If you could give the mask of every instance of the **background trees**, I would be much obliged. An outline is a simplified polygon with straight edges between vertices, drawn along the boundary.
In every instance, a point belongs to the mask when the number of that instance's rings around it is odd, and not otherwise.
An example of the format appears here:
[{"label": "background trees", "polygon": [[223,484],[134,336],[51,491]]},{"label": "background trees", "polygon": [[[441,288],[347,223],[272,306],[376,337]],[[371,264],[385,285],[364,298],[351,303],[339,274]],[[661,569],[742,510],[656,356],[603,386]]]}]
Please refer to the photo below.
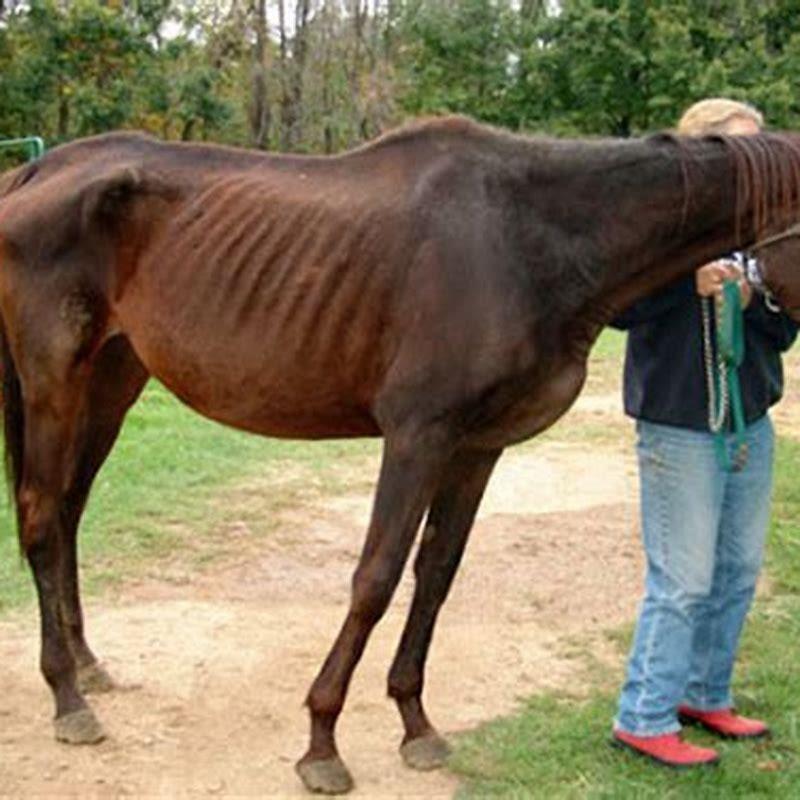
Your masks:
[{"label": "background trees", "polygon": [[682,107],[701,96],[720,94],[752,100],[775,127],[800,128],[800,0],[562,0],[558,3],[541,0],[0,0],[0,137],[39,133],[52,143],[119,127],[143,128],[166,138],[209,139],[270,149],[331,152],[353,145],[410,115],[459,111],[509,128],[570,134],[630,135],[670,126]]}]

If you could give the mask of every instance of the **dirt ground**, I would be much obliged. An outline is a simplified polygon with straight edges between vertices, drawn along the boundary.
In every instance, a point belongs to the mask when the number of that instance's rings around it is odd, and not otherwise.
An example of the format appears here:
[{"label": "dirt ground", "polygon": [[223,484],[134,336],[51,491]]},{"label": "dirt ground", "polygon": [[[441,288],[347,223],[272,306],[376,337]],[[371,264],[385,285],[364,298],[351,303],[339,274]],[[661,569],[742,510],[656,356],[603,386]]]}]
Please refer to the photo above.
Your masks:
[{"label": "dirt ground", "polygon": [[[230,523],[241,542],[241,555],[197,575],[172,573],[169,580],[144,579],[86,604],[91,642],[123,689],[90,699],[109,736],[96,747],[69,748],[52,740],[50,695],[38,671],[38,624],[31,609],[0,621],[0,795],[15,797],[51,795],[87,798],[127,795],[171,797],[256,795],[285,797],[302,794],[292,764],[304,751],[308,723],[303,698],[344,617],[351,574],[363,537],[371,498],[353,493],[284,513],[270,541],[249,542],[247,523]],[[630,447],[601,448],[552,441],[505,454],[491,483],[462,568],[439,623],[429,663],[426,693],[430,715],[443,733],[459,732],[513,709],[519,698],[549,688],[572,690],[586,662],[575,654],[576,641],[601,660],[620,660],[601,632],[632,618],[640,586],[641,565],[635,519],[636,479]],[[398,714],[385,695],[385,679],[413,588],[408,572],[388,614],[375,633],[355,677],[340,725],[339,748],[355,777],[358,795],[373,797],[450,797],[457,782],[448,772],[416,773],[404,767],[397,751],[402,732]],[[618,413],[613,399],[586,398],[578,414]]]}]

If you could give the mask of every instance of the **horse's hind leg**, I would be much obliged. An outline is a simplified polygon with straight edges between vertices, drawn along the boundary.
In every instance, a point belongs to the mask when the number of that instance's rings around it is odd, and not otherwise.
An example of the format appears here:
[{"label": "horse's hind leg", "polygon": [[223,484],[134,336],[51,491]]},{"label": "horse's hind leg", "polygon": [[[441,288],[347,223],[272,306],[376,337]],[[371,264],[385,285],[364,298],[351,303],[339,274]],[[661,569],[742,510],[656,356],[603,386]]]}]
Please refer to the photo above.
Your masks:
[{"label": "horse's hind leg", "polygon": [[449,753],[449,746],[436,732],[427,717],[422,702],[425,663],[438,612],[445,600],[461,559],[480,502],[500,451],[459,453],[445,469],[428,515],[415,565],[416,587],[409,616],[389,675],[388,693],[397,703],[406,731],[400,751],[406,763],[413,768],[427,770],[441,766]]},{"label": "horse's hind leg", "polygon": [[[104,388],[110,375],[92,369],[110,361],[105,346],[90,361],[80,355],[87,345],[83,315],[72,315],[70,303],[46,303],[33,294],[29,304],[39,307],[37,326],[26,325],[10,313],[13,335],[3,342],[4,410],[7,448],[11,459],[22,549],[31,565],[38,595],[41,620],[41,671],[53,691],[56,708],[56,738],[71,743],[91,743],[101,740],[103,732],[81,693],[77,681],[77,667],[94,659],[84,640],[77,585],[74,535],[92,478],[111,446],[126,406],[122,398],[137,394],[144,380],[139,367],[131,381],[136,387],[111,402],[113,392]],[[17,345],[12,355],[10,343]],[[54,308],[58,314],[46,313]]]},{"label": "horse's hind leg", "polygon": [[56,708],[55,730],[57,739],[72,743],[93,743],[103,738],[103,732],[77,687],[75,659],[69,644],[69,633],[62,614],[62,564],[66,556],[63,517],[66,488],[75,466],[76,434],[79,424],[79,413],[85,390],[85,381],[78,379],[61,384],[50,384],[50,380],[38,381],[26,395],[24,405],[24,447],[21,478],[17,495],[22,548],[32,568],[39,601],[41,621],[41,670],[53,692]]},{"label": "horse's hind leg", "polygon": [[118,335],[108,341],[94,359],[87,389],[86,407],[78,441],[74,473],[66,492],[62,520],[63,548],[61,562],[61,613],[70,649],[76,662],[78,687],[83,693],[108,691],[113,688],[113,681],[86,643],[79,590],[77,551],[78,526],[94,479],[116,440],[126,413],[138,397],[147,379],[147,374],[125,338]]},{"label": "horse's hind leg", "polygon": [[307,789],[332,794],[347,792],[352,786],[352,778],[337,754],[334,731],[353,671],[362,654],[371,631],[385,612],[398,582],[424,512],[430,502],[440,471],[447,440],[433,430],[400,437],[387,437],[374,505],[366,542],[353,579],[350,610],[334,645],[308,695],[307,702],[311,715],[311,739],[308,751],[296,767]]}]

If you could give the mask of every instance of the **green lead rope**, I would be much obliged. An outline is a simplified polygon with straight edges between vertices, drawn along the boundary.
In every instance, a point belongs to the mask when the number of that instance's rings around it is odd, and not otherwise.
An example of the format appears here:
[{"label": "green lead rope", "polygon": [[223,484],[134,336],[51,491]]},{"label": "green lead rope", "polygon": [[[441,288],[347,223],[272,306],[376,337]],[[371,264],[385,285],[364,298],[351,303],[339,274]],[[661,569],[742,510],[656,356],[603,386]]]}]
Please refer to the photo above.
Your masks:
[{"label": "green lead rope", "polygon": [[[726,280],[716,307],[717,370],[713,370],[715,390],[713,394],[713,416],[723,421],[729,416],[734,436],[734,453],[732,458],[726,445],[726,427],[723,423],[714,431],[716,455],[721,468],[728,472],[738,472],[745,466],[748,456],[743,405],[738,370],[743,361],[745,349],[743,313],[738,282],[734,280]],[[729,407],[723,407],[727,399]]]}]

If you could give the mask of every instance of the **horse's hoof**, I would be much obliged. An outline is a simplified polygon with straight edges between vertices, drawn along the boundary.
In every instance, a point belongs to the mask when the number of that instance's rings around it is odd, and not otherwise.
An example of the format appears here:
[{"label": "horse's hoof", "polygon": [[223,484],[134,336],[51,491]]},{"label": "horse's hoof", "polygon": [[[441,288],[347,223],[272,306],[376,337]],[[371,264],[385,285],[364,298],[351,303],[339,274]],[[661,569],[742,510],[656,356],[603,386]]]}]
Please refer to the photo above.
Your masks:
[{"label": "horse's hoof", "polygon": [[296,764],[296,771],[307,790],[316,793],[335,795],[348,793],[353,787],[354,782],[346,766],[339,757],[320,760],[308,760],[304,758]]},{"label": "horse's hoof", "polygon": [[77,685],[80,692],[84,694],[94,693],[96,694],[109,692],[115,689],[116,685],[110,675],[104,667],[96,662],[80,668],[77,673]]},{"label": "horse's hoof", "polygon": [[95,744],[103,740],[106,735],[91,709],[85,708],[54,719],[55,737],[58,741],[74,745],[87,744]]},{"label": "horse's hoof", "polygon": [[446,762],[451,753],[451,748],[445,739],[434,732],[405,742],[400,747],[401,756],[408,767],[425,772],[442,767]]}]

